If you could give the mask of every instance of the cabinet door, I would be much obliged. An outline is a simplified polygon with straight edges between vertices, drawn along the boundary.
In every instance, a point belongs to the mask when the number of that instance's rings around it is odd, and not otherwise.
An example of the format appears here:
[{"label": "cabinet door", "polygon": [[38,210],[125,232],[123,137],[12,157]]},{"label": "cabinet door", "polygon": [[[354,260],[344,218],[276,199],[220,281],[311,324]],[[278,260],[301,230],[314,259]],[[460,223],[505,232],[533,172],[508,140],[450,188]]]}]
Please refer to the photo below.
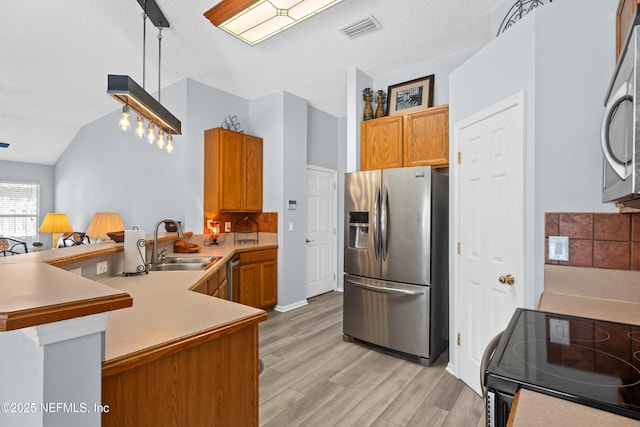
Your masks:
[{"label": "cabinet door", "polygon": [[242,210],[244,198],[244,183],[243,179],[245,170],[244,167],[244,135],[239,133],[223,130],[221,130],[219,141],[219,161],[217,166],[219,177],[219,210],[234,211]]},{"label": "cabinet door", "polygon": [[260,282],[260,267],[258,263],[247,265],[240,265],[238,268],[238,281],[239,303],[255,307],[259,307],[260,303],[260,296],[259,292]]},{"label": "cabinet door", "polygon": [[227,280],[225,279],[220,285],[218,289],[214,295],[213,296],[223,299],[228,299],[228,291]]},{"label": "cabinet door", "polygon": [[263,163],[263,139],[247,135],[245,137],[245,163],[244,200],[243,210],[248,211],[262,211]]},{"label": "cabinet door", "polygon": [[361,124],[361,170],[368,170],[399,167],[403,167],[403,124],[403,116],[399,115],[364,121]]},{"label": "cabinet door", "polygon": [[275,306],[277,302],[277,261],[270,261],[268,262],[264,262],[260,264],[260,274],[261,278],[260,289],[260,308],[269,308]]},{"label": "cabinet door", "polygon": [[449,157],[449,134],[448,105],[444,105],[415,113],[409,114],[405,118],[404,141],[404,166],[408,167],[415,166],[447,166]]}]

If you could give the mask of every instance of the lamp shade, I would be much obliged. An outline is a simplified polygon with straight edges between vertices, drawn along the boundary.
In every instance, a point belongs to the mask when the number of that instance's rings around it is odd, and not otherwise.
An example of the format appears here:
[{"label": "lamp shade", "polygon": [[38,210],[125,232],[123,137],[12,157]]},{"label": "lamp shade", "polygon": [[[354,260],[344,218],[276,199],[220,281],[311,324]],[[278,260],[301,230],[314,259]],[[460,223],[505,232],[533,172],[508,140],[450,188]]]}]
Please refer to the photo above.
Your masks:
[{"label": "lamp shade", "polygon": [[47,213],[41,225],[40,224],[39,232],[44,233],[57,233],[72,232],[73,230],[69,221],[65,213]]},{"label": "lamp shade", "polygon": [[108,240],[109,238],[107,235],[108,232],[124,231],[124,225],[118,212],[97,212],[94,216],[86,232],[87,235],[94,239]]}]

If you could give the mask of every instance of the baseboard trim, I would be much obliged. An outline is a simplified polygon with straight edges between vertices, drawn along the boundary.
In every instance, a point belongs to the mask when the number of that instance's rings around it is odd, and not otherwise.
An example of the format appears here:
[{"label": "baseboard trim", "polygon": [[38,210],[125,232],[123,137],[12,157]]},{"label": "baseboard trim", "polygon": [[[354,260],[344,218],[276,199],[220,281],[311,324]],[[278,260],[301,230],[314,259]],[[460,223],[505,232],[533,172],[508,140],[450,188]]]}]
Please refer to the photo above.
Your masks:
[{"label": "baseboard trim", "polygon": [[280,305],[276,305],[275,310],[278,312],[285,312],[293,310],[297,308],[299,308],[308,304],[307,299],[300,301],[287,305],[284,306]]}]

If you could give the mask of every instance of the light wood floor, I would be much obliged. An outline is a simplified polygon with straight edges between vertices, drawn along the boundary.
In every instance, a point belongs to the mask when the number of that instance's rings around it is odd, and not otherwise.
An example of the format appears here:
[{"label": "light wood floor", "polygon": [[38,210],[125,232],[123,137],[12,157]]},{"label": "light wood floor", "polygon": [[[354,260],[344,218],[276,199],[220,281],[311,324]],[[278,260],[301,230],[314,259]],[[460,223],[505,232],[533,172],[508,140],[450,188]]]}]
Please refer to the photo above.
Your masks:
[{"label": "light wood floor", "polygon": [[377,426],[465,426],[480,427],[485,423],[482,399],[463,383],[445,371],[446,355],[441,357],[430,367],[376,351],[358,344],[342,341],[342,293],[331,292],[309,300],[309,305],[286,313],[270,312],[268,320],[260,324],[260,355],[266,367],[260,377],[260,425],[272,427],[313,426]]}]

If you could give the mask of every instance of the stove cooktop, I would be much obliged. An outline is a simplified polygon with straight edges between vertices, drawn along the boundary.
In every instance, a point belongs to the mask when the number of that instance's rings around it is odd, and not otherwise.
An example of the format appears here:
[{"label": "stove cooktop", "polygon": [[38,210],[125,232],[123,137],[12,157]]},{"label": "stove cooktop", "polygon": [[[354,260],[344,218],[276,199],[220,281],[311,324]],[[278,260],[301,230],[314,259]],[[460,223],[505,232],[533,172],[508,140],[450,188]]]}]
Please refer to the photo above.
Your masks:
[{"label": "stove cooktop", "polygon": [[640,326],[631,325],[518,308],[506,330],[487,369],[485,380],[487,388],[507,394],[514,395],[518,388],[522,387],[630,417],[640,419]]}]

